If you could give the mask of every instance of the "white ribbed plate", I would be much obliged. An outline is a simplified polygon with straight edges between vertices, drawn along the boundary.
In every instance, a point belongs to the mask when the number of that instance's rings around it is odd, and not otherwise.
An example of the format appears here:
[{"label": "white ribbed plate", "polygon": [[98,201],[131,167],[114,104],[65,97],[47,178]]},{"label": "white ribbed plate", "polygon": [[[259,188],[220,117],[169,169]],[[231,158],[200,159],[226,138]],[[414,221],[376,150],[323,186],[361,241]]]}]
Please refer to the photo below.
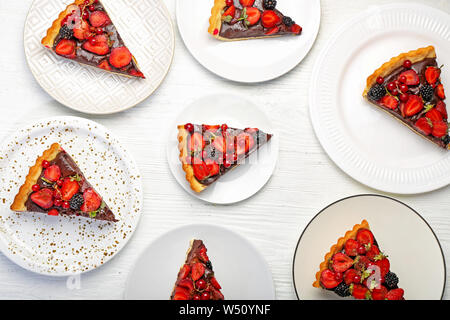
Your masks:
[{"label": "white ribbed plate", "polygon": [[[378,190],[402,194],[413,194],[431,191],[446,186],[450,183],[450,152],[441,149],[417,135],[382,111],[377,109],[365,101],[362,97],[367,77],[382,64],[398,54],[429,45],[435,46],[439,65],[450,65],[450,15],[430,7],[408,3],[374,7],[351,20],[336,32],[318,58],[313,71],[312,84],[310,90],[310,113],[315,132],[323,147],[333,161],[344,171],[358,181]],[[450,84],[450,69],[444,68],[441,76],[444,84]]]},{"label": "white ribbed plate", "polygon": [[45,35],[47,30],[58,15],[72,0],[35,0],[31,7],[25,23],[24,34],[24,45],[26,58],[31,71],[34,76],[43,89],[55,99],[68,107],[85,113],[96,114],[108,114],[122,111],[132,107],[146,99],[157,89],[164,79],[171,65],[174,52],[174,33],[170,16],[165,6],[161,0],[102,0],[103,4],[127,46],[136,58],[139,65],[147,79],[133,79],[108,73],[102,70],[80,64],[58,56],[41,45],[41,40]]},{"label": "white ribbed plate", "polygon": [[[143,197],[141,177],[133,159],[113,135],[104,127],[92,121],[75,117],[56,117],[39,121],[25,127],[6,139],[0,148],[0,224],[0,250],[15,263],[28,270],[46,275],[61,276],[81,273],[97,268],[108,261],[125,246],[137,226],[142,209]],[[40,213],[14,213],[9,208],[30,167],[41,154],[54,142],[58,142],[74,159],[89,181],[109,205],[119,222],[115,223],[96,221],[80,217],[53,217]]]}]

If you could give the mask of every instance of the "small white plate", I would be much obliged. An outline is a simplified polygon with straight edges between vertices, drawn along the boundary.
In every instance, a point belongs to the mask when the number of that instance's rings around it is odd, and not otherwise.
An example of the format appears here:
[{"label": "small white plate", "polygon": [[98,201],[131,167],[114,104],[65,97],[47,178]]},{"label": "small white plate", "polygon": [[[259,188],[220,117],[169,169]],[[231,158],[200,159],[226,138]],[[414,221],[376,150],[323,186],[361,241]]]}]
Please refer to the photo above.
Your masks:
[{"label": "small white plate", "polygon": [[[143,202],[142,184],[139,171],[132,157],[111,133],[101,125],[85,119],[74,117],[56,117],[43,120],[25,127],[6,139],[0,148],[0,233],[0,250],[9,258],[20,266],[31,271],[45,275],[60,276],[79,274],[97,268],[108,261],[123,248],[131,237],[139,221]],[[52,217],[39,213],[15,213],[10,210],[10,206],[29,169],[40,155],[54,142],[58,142],[75,160],[89,181],[109,205],[119,222],[109,223],[78,217]]]},{"label": "small white plate", "polygon": [[[275,168],[278,156],[279,146],[279,137],[267,115],[252,102],[241,96],[230,94],[213,94],[197,100],[182,111],[170,128],[168,136],[168,141],[166,150],[169,166],[178,183],[190,194],[204,201],[217,204],[231,204],[247,199],[256,193],[267,183]],[[260,147],[258,151],[249,156],[244,164],[227,173],[205,190],[199,193],[194,192],[187,181],[179,159],[179,155],[177,135],[178,131],[177,126],[188,123],[216,125],[226,123],[229,127],[240,128],[257,128],[273,135],[272,139],[266,144]]]},{"label": "small white plate", "polygon": [[276,38],[226,42],[215,39],[208,33],[209,21],[214,0],[199,0],[193,1],[177,0],[176,12],[179,31],[187,48],[199,63],[212,72],[224,78],[235,81],[250,83],[266,81],[279,77],[288,72],[301,62],[313,46],[319,30],[321,15],[320,0],[278,0],[277,8],[294,19],[303,29],[301,36],[287,36]]},{"label": "small white plate", "polygon": [[180,267],[184,264],[189,244],[192,239],[202,240],[206,246],[216,277],[221,286],[226,300],[275,300],[275,294],[272,276],[267,262],[248,240],[229,230],[221,227],[210,225],[189,225],[171,231],[163,235],[148,246],[137,260],[135,266],[128,279],[125,290],[125,299],[136,300],[168,300],[173,289]]},{"label": "small white plate", "polygon": [[[356,180],[370,187],[387,192],[402,194],[411,194],[427,192],[446,186],[450,183],[450,152],[440,149],[428,141],[414,134],[407,128],[385,113],[366,102],[362,96],[367,77],[376,69],[392,57],[404,52],[431,45],[435,46],[439,65],[450,65],[450,15],[443,12],[426,6],[408,3],[375,7],[359,15],[341,27],[331,39],[318,58],[314,67],[310,90],[310,114],[317,137],[330,158],[344,171]],[[443,83],[450,83],[450,71],[444,68],[442,75]]]},{"label": "small white plate", "polygon": [[297,297],[302,300],[340,299],[334,292],[319,289],[312,286],[317,272],[325,254],[336,241],[355,225],[366,219],[381,249],[387,254],[391,265],[391,269],[399,278],[399,286],[405,290],[405,300],[424,300],[441,299],[444,292],[446,277],[445,263],[443,254],[439,241],[431,228],[427,223],[416,211],[399,201],[388,197],[376,195],[360,195],[339,200],[325,208],[314,217],[303,232],[299,240],[294,257],[293,268],[293,278]]},{"label": "small white plate", "polygon": [[135,106],[150,96],[161,84],[170,68],[174,52],[174,33],[171,18],[162,0],[102,0],[103,4],[127,46],[136,58],[147,79],[133,79],[116,75],[60,57],[44,47],[41,42],[52,22],[67,5],[74,0],[35,0],[32,4],[25,23],[24,32],[24,46],[26,58],[31,71],[37,81],[45,91],[57,101],[72,109],[89,114],[109,114],[119,112]]}]

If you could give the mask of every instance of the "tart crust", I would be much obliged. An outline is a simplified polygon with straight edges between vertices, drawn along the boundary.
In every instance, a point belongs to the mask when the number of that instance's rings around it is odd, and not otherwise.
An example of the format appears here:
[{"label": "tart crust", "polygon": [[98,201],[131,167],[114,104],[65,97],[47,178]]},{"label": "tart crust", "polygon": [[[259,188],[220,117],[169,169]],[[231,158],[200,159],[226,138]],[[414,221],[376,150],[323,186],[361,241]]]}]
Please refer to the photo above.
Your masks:
[{"label": "tart crust", "polygon": [[207,188],[207,186],[202,184],[196,179],[194,175],[194,171],[192,165],[186,162],[186,158],[188,154],[188,132],[184,128],[184,126],[180,125],[178,127],[179,132],[178,133],[178,142],[179,140],[178,148],[180,152],[179,158],[182,163],[182,167],[186,174],[186,179],[190,184],[191,188],[196,192],[200,192]]},{"label": "tart crust", "polygon": [[30,167],[28,175],[26,176],[24,184],[20,188],[18,193],[15,197],[14,201],[10,208],[14,211],[19,212],[23,212],[27,210],[25,204],[28,198],[32,191],[32,186],[37,183],[42,171],[42,162],[45,160],[50,162],[56,158],[56,157],[62,150],[61,146],[57,143],[53,143],[48,149],[43,152],[42,156],[38,157],[34,165]]},{"label": "tart crust", "polygon": [[383,64],[381,67],[374,71],[374,73],[367,78],[367,84],[365,89],[363,93],[364,98],[367,98],[368,93],[370,89],[376,82],[377,77],[381,76],[383,78],[390,74],[395,70],[403,65],[404,60],[410,60],[413,64],[417,62],[421,61],[427,58],[436,58],[435,48],[433,46],[429,46],[419,49],[410,51],[406,53],[403,53],[395,57],[391,58],[391,60]]},{"label": "tart crust", "polygon": [[313,287],[319,288],[321,287],[320,282],[320,277],[322,272],[327,269],[330,260],[334,254],[342,250],[347,240],[351,239],[355,239],[357,234],[359,230],[364,229],[370,229],[368,222],[364,220],[359,224],[355,224],[352,229],[346,232],[344,236],[338,239],[337,243],[332,246],[329,251],[324,257],[324,261],[319,265],[319,270],[316,274],[316,280],[313,284]]}]

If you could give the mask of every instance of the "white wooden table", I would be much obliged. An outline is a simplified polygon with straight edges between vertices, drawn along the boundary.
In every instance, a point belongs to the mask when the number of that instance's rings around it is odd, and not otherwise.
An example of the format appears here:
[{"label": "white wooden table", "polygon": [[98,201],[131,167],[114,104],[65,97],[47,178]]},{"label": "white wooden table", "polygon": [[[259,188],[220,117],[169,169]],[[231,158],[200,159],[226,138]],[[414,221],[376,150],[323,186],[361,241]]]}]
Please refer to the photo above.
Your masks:
[{"label": "white wooden table", "polygon": [[[295,299],[292,277],[292,258],[297,241],[303,229],[316,213],[331,202],[350,195],[377,192],[358,183],[337,168],[324,152],[315,137],[310,123],[308,111],[308,88],[313,64],[318,54],[337,27],[369,6],[394,2],[387,0],[322,0],[322,25],[317,41],[309,55],[293,71],[279,79],[258,85],[242,85],[221,79],[199,65],[188,52],[176,29],[176,51],[172,68],[165,81],[155,94],[138,106],[126,112],[108,116],[88,116],[72,111],[56,102],[40,88],[29,71],[24,56],[22,31],[26,15],[33,0],[10,1],[0,0],[0,27],[2,38],[0,58],[0,139],[5,138],[17,128],[37,119],[58,115],[71,115],[89,118],[104,125],[116,134],[136,159],[143,177],[145,196],[143,216],[131,241],[113,260],[100,268],[81,276],[81,289],[69,290],[66,286],[66,278],[56,278],[37,275],[22,269],[0,254],[0,299],[122,299],[127,277],[141,251],[158,236],[176,227],[193,223],[210,223],[227,227],[246,237],[262,252],[272,270],[278,299]],[[178,185],[169,170],[165,153],[167,126],[183,107],[205,93],[226,91],[249,96],[270,114],[282,137],[278,165],[269,183],[253,198],[233,206],[219,206],[207,204],[191,197]],[[450,187],[430,193],[416,196],[394,196],[415,208],[430,224],[439,238],[450,266]],[[425,1],[415,0],[444,10],[450,13],[450,0]],[[165,0],[175,22],[175,0]],[[450,298],[450,282],[448,281],[444,298]]]}]

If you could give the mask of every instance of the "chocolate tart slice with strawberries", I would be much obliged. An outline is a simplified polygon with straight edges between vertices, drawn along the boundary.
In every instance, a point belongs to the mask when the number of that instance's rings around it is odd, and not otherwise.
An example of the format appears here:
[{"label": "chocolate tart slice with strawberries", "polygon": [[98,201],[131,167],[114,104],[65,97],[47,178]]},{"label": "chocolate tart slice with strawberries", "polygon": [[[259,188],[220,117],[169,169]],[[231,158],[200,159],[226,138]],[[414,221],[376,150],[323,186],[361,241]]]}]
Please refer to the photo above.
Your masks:
[{"label": "chocolate tart slice with strawberries", "polygon": [[390,262],[385,254],[381,252],[381,249],[372,232],[367,221],[363,220],[361,224],[357,224],[342,237],[331,247],[329,252],[325,255],[324,260],[319,266],[319,270],[316,274],[316,280],[313,284],[314,287],[333,291],[339,296],[343,297],[352,296],[357,299],[376,300],[404,300],[404,290],[398,287],[399,280],[396,274],[390,270]]},{"label": "chocolate tart slice with strawberries", "polygon": [[238,129],[229,127],[225,124],[219,125],[196,125],[190,123],[178,126],[179,156],[187,180],[190,184],[192,190],[196,192],[201,192],[218,180],[224,175],[245,162],[248,157],[271,139],[272,135],[255,128]]},{"label": "chocolate tart slice with strawberries", "polygon": [[93,219],[115,222],[117,221],[113,213],[103,199],[86,179],[78,166],[68,153],[62,149],[60,145],[55,143],[40,156],[29,170],[24,183],[20,188],[10,209],[17,212],[34,212],[43,213],[52,216],[66,215],[69,216],[81,216]]},{"label": "chocolate tart slice with strawberries", "polygon": [[96,67],[116,74],[130,77],[145,78],[139,68],[136,60],[127,47],[102,4],[99,0],[77,0],[68,6],[62,11],[47,32],[46,36],[41,41],[44,46],[53,51],[58,55],[85,65]]},{"label": "chocolate tart slice with strawberries", "polygon": [[402,123],[419,135],[431,142],[444,149],[450,149],[450,139],[448,133],[448,115],[445,100],[444,87],[441,80],[441,68],[437,64],[434,46],[430,46],[401,54],[385,63],[367,79],[367,85],[363,94],[364,98]]},{"label": "chocolate tart slice with strawberries", "polygon": [[210,24],[208,31],[212,35],[219,40],[228,41],[244,40],[261,38],[285,36],[286,35],[300,35],[302,31],[302,27],[297,24],[289,17],[285,15],[276,9],[277,1],[273,0],[214,0],[214,5],[211,11]]},{"label": "chocolate tart slice with strawberries", "polygon": [[170,298],[172,300],[224,300],[224,296],[221,292],[221,287],[215,277],[212,264],[207,254],[207,250],[202,240],[192,240],[188,249],[185,263],[181,268],[178,274],[176,282]]}]

